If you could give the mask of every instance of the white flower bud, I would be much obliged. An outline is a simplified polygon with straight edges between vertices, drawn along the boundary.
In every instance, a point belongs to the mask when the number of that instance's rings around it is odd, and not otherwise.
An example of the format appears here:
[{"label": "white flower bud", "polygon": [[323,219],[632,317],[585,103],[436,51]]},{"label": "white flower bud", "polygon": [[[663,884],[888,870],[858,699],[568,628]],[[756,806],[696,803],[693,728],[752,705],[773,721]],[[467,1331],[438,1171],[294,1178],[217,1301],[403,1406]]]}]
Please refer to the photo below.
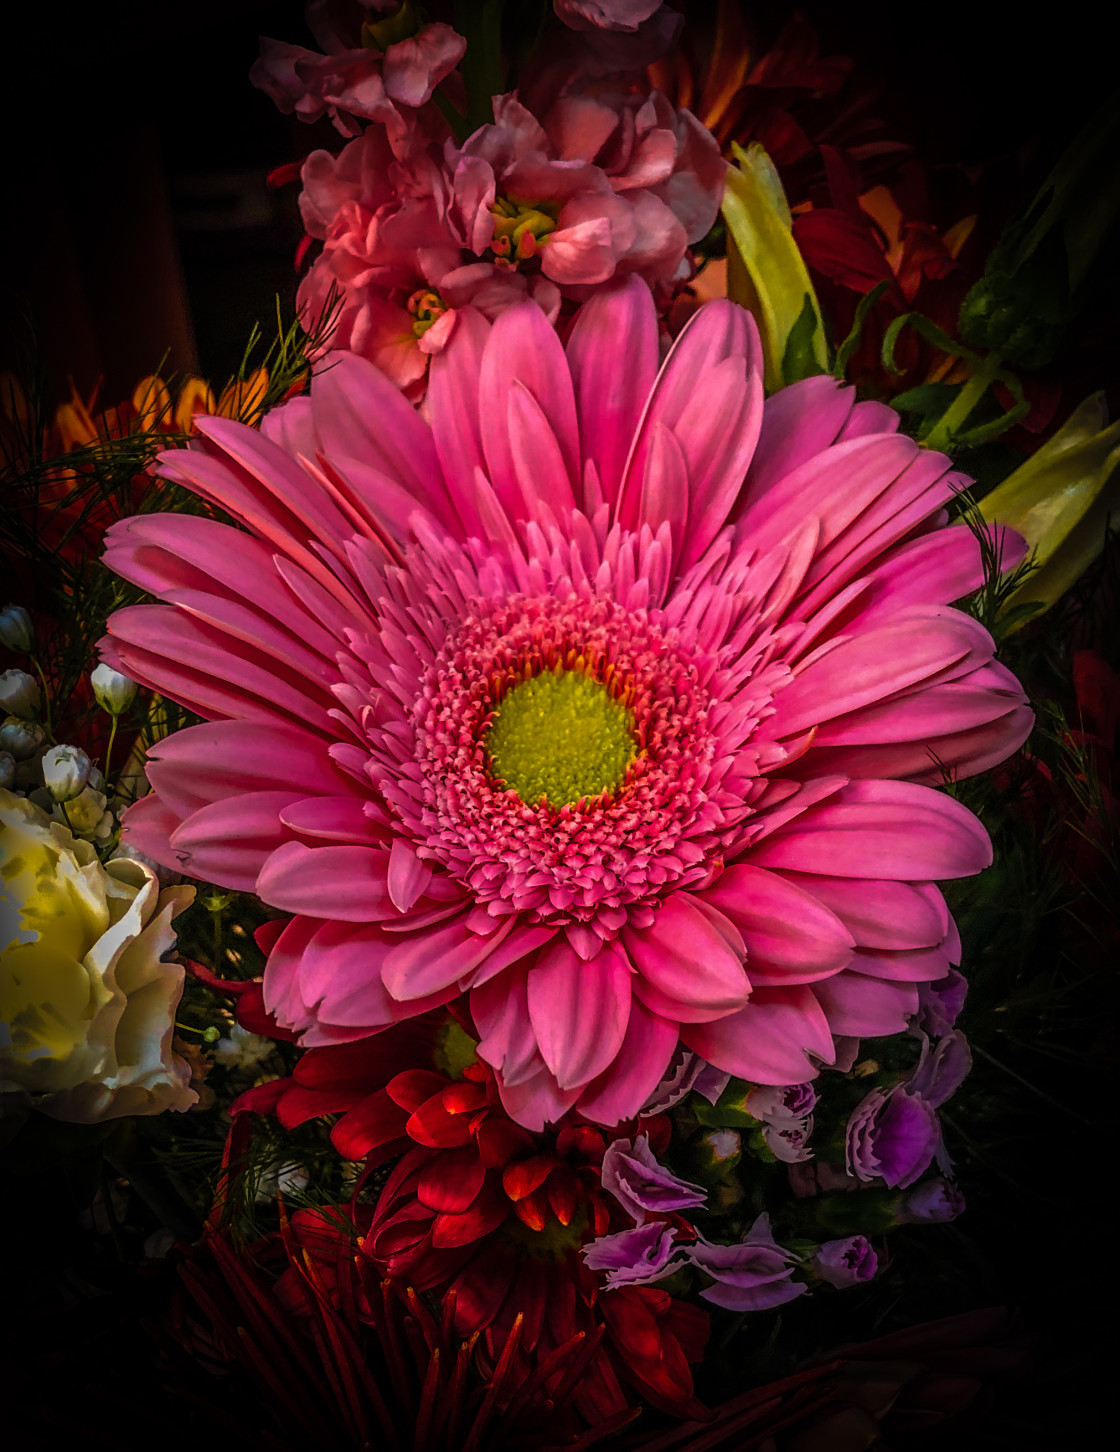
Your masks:
[{"label": "white flower bud", "polygon": [[86,752],[79,748],[61,744],[46,752],[42,761],[44,783],[56,803],[69,802],[85,789],[90,776],[92,764]]},{"label": "white flower bud", "polygon": [[6,790],[11,788],[15,779],[15,759],[8,751],[0,752],[0,789]]},{"label": "white flower bud", "polygon": [[115,716],[119,715],[128,709],[135,697],[138,687],[136,682],[102,662],[91,673],[91,682],[97,701],[106,711]]},{"label": "white flower bud", "polygon": [[25,608],[10,603],[0,613],[0,643],[7,648],[28,655],[34,647],[34,634],[31,616]]},{"label": "white flower bud", "polygon": [[0,727],[0,749],[7,751],[18,761],[32,757],[44,745],[46,738],[43,727],[35,722],[25,721],[13,716],[8,716]]},{"label": "white flower bud", "polygon": [[38,684],[30,674],[17,669],[9,669],[0,674],[0,709],[11,715],[28,720],[38,714],[41,701],[41,694]]}]

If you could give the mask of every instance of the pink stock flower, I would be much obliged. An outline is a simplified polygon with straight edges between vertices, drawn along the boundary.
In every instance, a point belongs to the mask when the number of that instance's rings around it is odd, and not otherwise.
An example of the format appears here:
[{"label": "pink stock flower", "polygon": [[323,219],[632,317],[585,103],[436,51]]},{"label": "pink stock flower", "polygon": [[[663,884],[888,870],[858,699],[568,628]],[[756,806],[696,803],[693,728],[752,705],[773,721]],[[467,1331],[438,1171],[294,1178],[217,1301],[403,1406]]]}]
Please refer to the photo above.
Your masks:
[{"label": "pink stock flower", "polygon": [[339,312],[331,344],[369,358],[414,397],[422,391],[430,356],[447,345],[457,309],[471,304],[490,320],[530,296],[554,322],[564,296],[577,301],[617,274],[636,273],[665,295],[690,275],[687,247],[708,232],[718,212],[725,167],[713,138],[687,111],[676,112],[662,96],[604,92],[563,95],[539,122],[513,95],[495,98],[495,122],[476,131],[460,148],[426,142],[416,122],[409,141],[372,126],[335,156],[318,150],[304,163],[301,208],[307,232],[325,244],[299,291],[300,315],[319,318],[337,293]]},{"label": "pink stock flower", "polygon": [[580,30],[595,28],[627,32],[632,32],[661,8],[661,0],[554,0],[555,14],[570,28]]},{"label": "pink stock flower", "polygon": [[444,23],[421,26],[417,33],[382,50],[364,46],[335,50],[325,56],[300,46],[262,37],[260,56],[250,69],[250,82],[266,93],[284,114],[294,113],[310,124],[328,113],[338,131],[345,137],[358,137],[362,121],[382,123],[397,146],[402,146],[411,135],[408,112],[428,102],[436,86],[458,65],[467,47],[464,38]]},{"label": "pink stock flower", "polygon": [[160,861],[293,914],[267,960],[265,1006],[310,1045],[353,1040],[464,994],[508,1113],[532,1129],[574,1107],[603,1125],[635,1115],[665,1075],[680,1043],[719,1069],[764,1084],[801,1084],[834,1058],[833,1036],[898,1033],[918,1007],[918,984],[944,978],[959,944],[936,881],[978,873],[991,858],[980,822],[932,784],[987,769],[1023,741],[1032,715],[984,629],[947,605],[980,585],[980,549],[967,527],[945,527],[944,507],[963,482],[945,458],[896,433],[897,415],[823,376],[792,385],[764,403],[760,346],[750,314],[724,299],[698,311],[659,368],[657,316],[648,287],[634,278],[607,286],[579,311],[566,347],[535,305],[514,306],[493,323],[465,308],[450,346],[434,359],[426,419],[366,360],[338,354],[303,396],[267,415],[260,433],[225,419],[199,419],[204,446],[162,455],[162,471],[220,508],[234,523],[181,514],[135,516],[108,531],[107,564],[161,600],[116,611],[102,655],[115,668],[209,719],[159,742],[148,758],[153,792],[125,817],[130,844]]}]

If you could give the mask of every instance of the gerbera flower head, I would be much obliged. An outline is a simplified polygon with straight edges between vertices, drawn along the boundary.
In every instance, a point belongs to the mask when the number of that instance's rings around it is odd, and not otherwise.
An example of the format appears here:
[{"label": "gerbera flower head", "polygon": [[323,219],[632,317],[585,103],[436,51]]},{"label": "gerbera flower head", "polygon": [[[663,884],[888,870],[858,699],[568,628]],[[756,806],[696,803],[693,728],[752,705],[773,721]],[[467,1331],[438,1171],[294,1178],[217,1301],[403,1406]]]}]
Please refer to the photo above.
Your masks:
[{"label": "gerbera flower head", "polygon": [[343,354],[257,432],[221,418],[202,421],[205,447],[164,455],[164,472],[226,511],[233,524],[187,515],[134,517],[108,533],[108,564],[161,599],[116,612],[103,650],[109,664],[210,719],[160,742],[148,760],[153,793],[125,818],[131,842],[154,858],[292,913],[267,960],[265,1006],[308,1045],[353,1040],[465,994],[508,1113],[533,1129],[571,1108],[604,1125],[633,1116],[662,1078],[680,1042],[721,1069],[763,1084],[802,1084],[833,1058],[833,1036],[895,1033],[918,1008],[918,984],[943,978],[959,953],[937,880],[978,872],[991,858],[986,832],[964,807],[932,786],[998,762],[1024,739],[1032,716],[983,628],[947,605],[981,583],[980,549],[966,527],[945,527],[944,507],[963,482],[945,459],[896,434],[897,415],[820,376],[762,400],[760,346],[751,316],[725,300],[701,308],[659,367],[656,315],[648,286],[633,277],[607,287],[580,311],[565,347],[535,305],[517,305],[491,325],[467,308],[433,370],[428,421],[367,361]]}]

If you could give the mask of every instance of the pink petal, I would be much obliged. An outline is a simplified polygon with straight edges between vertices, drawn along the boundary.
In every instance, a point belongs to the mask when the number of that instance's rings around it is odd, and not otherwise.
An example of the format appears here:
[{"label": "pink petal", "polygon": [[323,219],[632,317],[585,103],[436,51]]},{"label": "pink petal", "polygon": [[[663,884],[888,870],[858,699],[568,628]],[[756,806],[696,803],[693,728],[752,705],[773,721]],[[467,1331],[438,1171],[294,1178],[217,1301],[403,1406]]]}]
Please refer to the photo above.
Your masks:
[{"label": "pink petal", "polygon": [[534,1132],[542,1132],[546,1125],[557,1123],[579,1097],[579,1089],[561,1090],[541,1060],[541,1070],[534,1076],[524,1079],[515,1085],[508,1084],[500,1075],[498,1081],[499,1093],[505,1110],[515,1122]]},{"label": "pink petal", "polygon": [[420,859],[412,846],[401,837],[395,837],[391,845],[387,881],[388,892],[395,906],[402,912],[407,912],[425,892],[432,878],[433,872],[431,864]]},{"label": "pink petal", "polygon": [[483,354],[478,396],[482,439],[488,474],[499,501],[516,518],[520,493],[516,480],[508,428],[507,401],[510,379],[517,378],[541,408],[556,439],[570,481],[579,478],[579,442],[574,399],[569,371],[558,336],[535,303],[527,302],[511,307],[495,321]]},{"label": "pink petal", "polygon": [[479,417],[479,380],[486,341],[491,325],[473,308],[456,309],[456,324],[450,344],[432,360],[429,378],[429,403],[435,449],[452,497],[466,533],[478,535],[477,519],[470,507],[475,471],[485,466]]},{"label": "pink petal", "polygon": [[744,948],[741,936],[727,918],[688,893],[677,892],[662,903],[650,928],[641,930],[623,929],[622,940],[637,975],[632,988],[650,1010],[668,1020],[693,1023],[723,1016],[742,1006],[751,991],[743,966]]},{"label": "pink petal", "polygon": [[560,446],[540,405],[517,378],[509,384],[508,411],[508,431],[511,467],[525,502],[524,514],[531,518],[538,517],[540,504],[562,517],[574,507],[573,480],[565,464]]},{"label": "pink petal", "polygon": [[[583,457],[595,461],[606,502],[612,505],[616,502],[624,468],[646,399],[652,388],[658,368],[657,323],[652,298],[647,285],[634,276],[601,287],[578,311],[566,347],[574,386]],[[618,366],[619,355],[626,357],[625,369]]]},{"label": "pink petal", "polygon": [[212,520],[188,514],[132,516],[107,530],[105,564],[127,579],[158,596],[174,588],[197,588],[224,593],[230,598],[245,598],[247,580],[252,579],[252,602],[328,660],[338,650],[342,637],[325,626],[297,595],[293,595],[276,576],[273,549],[246,533]]},{"label": "pink petal", "polygon": [[760,555],[793,539],[807,516],[820,518],[822,526],[821,550],[844,531],[869,503],[885,494],[893,501],[898,500],[897,480],[919,455],[918,445],[905,436],[878,435],[834,446],[813,456],[784,477],[758,499],[752,499],[740,518],[740,534]]},{"label": "pink petal", "polygon": [[280,820],[280,812],[301,796],[303,792],[290,788],[286,791],[245,792],[210,804],[193,813],[171,836],[170,844],[180,867],[190,875],[237,891],[254,892],[257,877],[265,860],[292,835]]},{"label": "pink petal", "polygon": [[765,401],[757,446],[744,487],[743,508],[757,501],[791,472],[832,445],[852,413],[855,391],[824,375],[798,381],[781,389]]},{"label": "pink petal", "polygon": [[622,1045],[629,1017],[631,996],[629,962],[616,944],[607,944],[592,961],[586,963],[563,941],[543,950],[528,975],[527,990],[529,1014],[541,1056],[562,1090],[584,1086],[606,1069]]},{"label": "pink petal", "polygon": [[180,817],[154,791],[128,808],[122,817],[122,838],[128,846],[170,868],[177,869],[179,864],[169,840],[172,833],[180,824]]},{"label": "pink petal", "polygon": [[990,640],[974,621],[946,607],[919,606],[888,624],[852,637],[841,637],[798,670],[792,683],[780,692],[775,701],[776,715],[767,732],[779,736],[793,735],[911,688],[966,660],[975,649],[990,654]]},{"label": "pink petal", "polygon": [[493,1067],[507,1087],[513,1087],[540,1074],[544,1066],[536,1045],[536,1039],[529,1013],[527,994],[527,971],[523,969],[507,974],[500,983],[490,979],[484,986],[472,988],[470,994],[471,1015],[481,1036],[477,1051],[480,1058]]},{"label": "pink petal", "polygon": [[744,863],[729,867],[710,888],[703,891],[702,898],[723,912],[741,932],[746,948],[746,970],[753,985],[761,982],[760,970],[775,972],[787,982],[803,982],[837,972],[850,961],[854,939],[839,917],[814,894],[785,877]]},{"label": "pink petal", "polygon": [[[686,1045],[715,1067],[760,1084],[796,1084],[817,1076],[817,1068],[808,1054],[827,1063],[833,1059],[833,1044],[828,1021],[815,996],[816,986],[795,985],[787,987],[758,989],[744,1008],[715,1022],[683,1027],[681,1037]],[[838,979],[823,980],[827,986]]]},{"label": "pink petal", "polygon": [[974,815],[951,798],[922,786],[897,782],[863,781],[849,783],[830,799],[808,809],[784,830],[770,835],[750,851],[752,865],[833,876],[849,876],[907,881],[926,881],[975,875],[992,861],[988,834]]},{"label": "pink petal", "polygon": [[412,1000],[443,989],[457,980],[466,980],[512,929],[514,920],[508,917],[504,926],[488,937],[481,937],[470,931],[463,916],[430,930],[411,934],[388,954],[384,965],[383,977],[387,990],[398,1000]]},{"label": "pink petal", "polygon": [[[108,625],[123,658],[137,663],[144,671],[143,683],[177,697],[176,691],[184,697],[183,703],[205,715],[211,700],[244,700],[255,713],[272,715],[287,711],[298,720],[330,731],[330,697],[311,682],[271,663],[263,664],[250,647],[234,646],[229,637],[168,605],[135,605],[115,611]],[[312,696],[300,688],[305,685],[316,693]],[[159,667],[162,661],[168,662],[166,672]],[[243,707],[237,715],[249,714]]]},{"label": "pink petal", "polygon": [[678,1043],[678,1026],[652,1013],[636,997],[631,1004],[625,1039],[609,1067],[588,1085],[578,1097],[579,1112],[595,1123],[611,1126],[635,1116],[665,1075]]},{"label": "pink petal", "polygon": [[423,506],[446,524],[454,518],[441,470],[431,429],[393,383],[372,364],[352,353],[336,352],[328,355],[311,394],[313,416],[322,454],[328,457],[344,457],[363,461],[399,483]]},{"label": "pink petal", "polygon": [[880,1037],[902,1032],[907,1027],[909,1019],[918,1009],[918,990],[912,983],[897,983],[848,971],[836,977],[813,985],[812,990],[827,1017],[832,1034],[862,1037]]},{"label": "pink petal", "polygon": [[811,877],[794,872],[788,880],[799,884],[833,911],[843,922],[861,947],[891,949],[933,947],[943,942],[948,930],[949,917],[942,894],[933,884],[867,880],[829,876]]},{"label": "pink petal", "polygon": [[385,832],[364,809],[366,803],[358,796],[319,796],[299,800],[281,811],[281,820],[297,834],[341,842],[360,843],[381,840]]},{"label": "pink petal", "polygon": [[257,880],[256,891],[270,905],[294,913],[349,922],[375,922],[394,916],[396,911],[387,891],[388,852],[363,846],[331,846],[310,848],[298,843],[290,843],[277,850],[263,867]]}]

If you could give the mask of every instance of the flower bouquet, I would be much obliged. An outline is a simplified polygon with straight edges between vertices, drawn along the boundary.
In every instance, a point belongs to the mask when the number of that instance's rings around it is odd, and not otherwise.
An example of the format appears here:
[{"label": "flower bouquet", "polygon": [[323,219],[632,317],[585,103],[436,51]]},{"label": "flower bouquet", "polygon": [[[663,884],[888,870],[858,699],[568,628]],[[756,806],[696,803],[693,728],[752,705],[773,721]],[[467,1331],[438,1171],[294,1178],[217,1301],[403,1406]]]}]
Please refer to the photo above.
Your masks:
[{"label": "flower bouquet", "polygon": [[97,1416],[57,1406],[45,1424],[130,1448],[119,1367],[98,1375],[110,1341],[139,1363],[186,1446],[219,1424],[251,1446],[481,1450],[922,1447],[970,1435],[1026,1446],[1013,1379],[1059,1351],[1039,1323],[1081,1305],[1072,1292],[1032,1317],[1006,1270],[1036,1231],[999,1227],[1056,1203],[1026,1156],[1059,1131],[1096,1157],[1075,1071],[1105,1098],[1103,1002],[1117,861],[1111,771],[1117,721],[1113,510],[1120,450],[1087,308],[1115,229],[1120,193],[1101,181],[1120,123],[1108,105],[1013,194],[895,137],[863,72],[822,48],[801,16],[761,43],[739,5],[673,7],[644,0],[518,6],[311,0],[306,40],[263,39],[251,82],[321,142],[272,177],[297,195],[302,228],[285,322],[263,357],[258,329],[228,387],[152,373],[115,409],[77,391],[52,413],[26,374],[6,373],[1,400],[15,600],[4,610],[0,1120],[10,1175],[5,1224],[32,1247],[13,1317],[81,1312],[54,1353],[22,1355],[31,1383],[81,1361]]}]

